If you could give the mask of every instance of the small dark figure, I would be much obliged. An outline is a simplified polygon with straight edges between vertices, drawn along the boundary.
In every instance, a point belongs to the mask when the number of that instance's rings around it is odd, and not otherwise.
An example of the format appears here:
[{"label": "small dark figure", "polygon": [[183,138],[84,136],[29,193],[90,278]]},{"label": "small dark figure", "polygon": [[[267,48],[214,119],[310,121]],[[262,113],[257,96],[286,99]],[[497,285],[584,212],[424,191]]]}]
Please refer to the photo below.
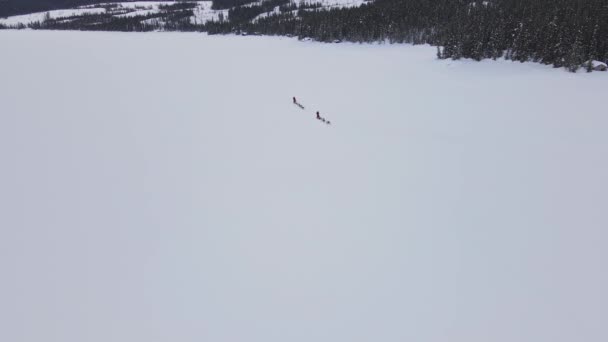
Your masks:
[{"label": "small dark figure", "polygon": [[316,113],[316,118],[319,120],[321,120],[321,118],[318,110]]},{"label": "small dark figure", "polygon": [[305,107],[297,101],[296,97],[293,97],[293,104],[294,104],[300,108],[303,109],[305,109]]}]

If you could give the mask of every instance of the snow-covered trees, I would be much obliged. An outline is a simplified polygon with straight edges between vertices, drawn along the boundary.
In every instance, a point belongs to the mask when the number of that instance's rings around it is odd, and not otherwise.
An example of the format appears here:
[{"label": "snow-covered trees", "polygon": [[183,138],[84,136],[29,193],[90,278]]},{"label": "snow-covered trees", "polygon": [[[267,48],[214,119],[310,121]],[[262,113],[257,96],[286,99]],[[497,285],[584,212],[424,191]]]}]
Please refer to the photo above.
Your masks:
[{"label": "snow-covered trees", "polygon": [[466,0],[377,0],[352,8],[328,7],[314,1],[297,3],[286,0],[267,0],[257,3],[248,3],[252,0],[213,0],[213,8],[228,8],[228,18],[203,23],[191,22],[193,4],[184,2],[162,7],[160,13],[144,14],[130,17],[105,15],[83,16],[68,21],[50,20],[30,26],[33,28],[136,31],[155,30],[207,31],[212,34],[237,33],[297,36],[301,38],[307,37],[324,42],[346,41],[363,42],[388,41],[392,43],[430,44],[441,47],[439,58],[469,58],[477,60],[502,57],[521,62],[532,61],[566,68],[574,72],[584,66],[585,61],[594,60],[608,62],[608,0],[494,0],[488,1]]},{"label": "snow-covered trees", "polygon": [[338,40],[361,42],[383,41],[412,43],[416,44],[425,43],[442,46],[440,58],[471,58],[477,60],[503,57],[521,62],[534,61],[561,67],[574,71],[582,67],[584,61],[592,59],[603,61],[608,60],[608,0],[495,0],[491,1],[445,0],[377,0],[357,8],[307,9],[300,7],[297,12],[274,14],[251,23],[250,16],[232,16],[231,22],[220,25],[211,22],[204,28],[212,33],[226,33],[240,31],[268,34],[291,34],[327,42]]}]

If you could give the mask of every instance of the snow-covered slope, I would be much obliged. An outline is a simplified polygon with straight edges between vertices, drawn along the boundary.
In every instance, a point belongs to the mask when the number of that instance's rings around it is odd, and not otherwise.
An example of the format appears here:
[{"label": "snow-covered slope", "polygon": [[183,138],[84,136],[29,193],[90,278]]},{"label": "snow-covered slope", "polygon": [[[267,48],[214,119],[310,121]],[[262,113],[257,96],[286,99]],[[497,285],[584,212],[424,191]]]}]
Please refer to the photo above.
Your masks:
[{"label": "snow-covered slope", "polygon": [[[11,25],[21,24],[26,25],[43,20],[47,14],[53,19],[62,18],[67,18],[87,14],[114,13],[116,17],[128,17],[140,15],[154,14],[160,12],[160,6],[174,5],[177,2],[171,1],[135,1],[136,2],[108,3],[104,3],[84,6],[77,8],[66,10],[59,10],[29,14],[0,19],[0,24]],[[199,21],[212,18],[208,15],[196,15],[198,13],[210,9],[212,1],[191,1],[198,3],[195,9],[195,17],[192,18]],[[116,7],[107,7],[109,4]]]},{"label": "snow-covered slope", "polygon": [[89,14],[95,14],[104,13],[107,11],[103,8],[75,8],[77,9],[57,10],[29,14],[23,15],[13,16],[6,18],[0,18],[0,24],[11,25],[16,25],[21,24],[26,25],[35,22],[39,22],[44,20],[47,15],[53,19],[62,18],[66,18],[80,15]]},{"label": "snow-covered slope", "polygon": [[[602,73],[571,74],[533,63],[436,61],[432,47],[304,43],[289,39],[173,33],[127,34],[36,31],[0,31],[0,322],[0,341],[101,342],[113,341],[382,342],[536,342],[607,341],[608,271],[608,119],[604,101],[608,80]],[[317,109],[334,124],[328,127],[313,118]],[[293,95],[307,108],[303,111],[292,104]]]},{"label": "snow-covered slope", "polygon": [[206,1],[204,2],[200,2],[198,7],[194,9],[194,16],[189,20],[194,24],[199,24],[204,23],[210,21],[220,21],[220,14],[224,18],[228,18],[228,10],[212,10],[212,1]]},{"label": "snow-covered slope", "polygon": [[[51,19],[66,18],[87,14],[113,13],[117,17],[130,17],[140,15],[147,15],[161,12],[159,6],[164,6],[176,4],[176,1],[137,1],[131,2],[105,3],[83,6],[77,8],[65,10],[57,10],[46,12],[35,13],[4,18],[0,18],[0,24],[16,26],[20,24],[27,25],[36,22],[41,22],[48,14]],[[191,17],[191,22],[197,24],[201,24],[211,20],[219,21],[220,13],[226,18],[228,17],[228,10],[211,10],[212,1],[188,1],[197,4],[193,10],[195,15]],[[312,1],[292,0],[293,4],[302,2],[309,3],[320,3],[322,8],[350,7],[361,6],[366,0],[319,0]],[[117,6],[109,9],[108,5]]]}]

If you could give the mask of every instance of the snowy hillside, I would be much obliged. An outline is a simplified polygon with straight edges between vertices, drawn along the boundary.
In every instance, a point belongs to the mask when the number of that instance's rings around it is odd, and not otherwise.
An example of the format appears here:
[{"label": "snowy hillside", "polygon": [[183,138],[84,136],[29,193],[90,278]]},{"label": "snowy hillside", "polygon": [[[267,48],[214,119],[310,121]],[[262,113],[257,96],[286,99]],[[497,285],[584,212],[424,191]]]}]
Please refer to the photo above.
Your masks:
[{"label": "snowy hillside", "polygon": [[[604,97],[608,80],[602,73],[572,74],[531,63],[440,61],[434,57],[435,48],[426,46],[305,43],[283,38],[223,36],[183,33],[94,33],[21,30],[0,32],[0,271],[0,341],[53,342],[130,342],[134,341],[361,342],[538,342],[607,341],[608,275],[608,119]],[[315,119],[316,111],[333,122],[328,126]],[[305,106],[305,111],[292,104],[293,95]]]},{"label": "snowy hillside", "polygon": [[54,19],[71,17],[80,15],[105,13],[107,9],[103,8],[77,8],[79,9],[56,10],[46,12],[34,13],[31,14],[14,16],[6,18],[0,18],[0,24],[11,25],[16,25],[20,24],[27,25],[37,21],[43,21],[47,16]]},{"label": "snowy hillside", "polygon": [[[114,6],[107,7],[111,4],[90,5],[68,10],[57,10],[10,17],[5,19],[0,19],[0,23],[7,25],[16,25],[20,24],[27,25],[39,21],[43,21],[46,15],[53,19],[68,18],[89,14],[111,13],[117,17],[127,17],[160,13],[160,7],[175,4],[175,1],[161,1],[157,2],[151,1],[139,1],[137,2],[128,2],[118,3]],[[196,7],[195,11],[196,15],[191,20],[202,21],[210,20],[214,17],[217,21],[217,16],[221,11],[214,11],[210,10],[212,1],[196,1]]]},{"label": "snowy hillside", "polygon": [[[118,18],[149,15],[161,13],[163,6],[168,6],[175,5],[176,1],[137,1],[133,2],[103,3],[95,5],[89,5],[67,10],[56,10],[25,15],[14,16],[6,18],[0,18],[0,24],[13,26],[20,25],[28,25],[37,22],[41,22],[48,17],[52,19],[64,19],[68,20],[74,17],[93,14],[109,14]],[[194,13],[190,19],[193,24],[202,24],[208,21],[213,20],[218,21],[221,14],[224,18],[228,18],[228,10],[215,10],[211,9],[212,1],[188,1],[187,3],[195,4],[193,11]],[[318,3],[321,8],[327,8],[352,7],[359,6],[365,2],[364,0],[325,0],[311,1],[291,0],[291,2],[296,4],[303,3]],[[263,1],[258,1],[254,3],[260,3]]]}]

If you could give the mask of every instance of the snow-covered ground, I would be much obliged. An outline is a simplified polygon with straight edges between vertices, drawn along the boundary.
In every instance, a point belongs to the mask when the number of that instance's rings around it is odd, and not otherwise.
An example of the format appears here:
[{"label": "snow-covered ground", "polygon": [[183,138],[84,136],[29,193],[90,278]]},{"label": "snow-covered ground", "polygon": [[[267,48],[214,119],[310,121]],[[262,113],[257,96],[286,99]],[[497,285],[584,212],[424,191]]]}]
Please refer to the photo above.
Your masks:
[{"label": "snow-covered ground", "polygon": [[[574,74],[533,63],[437,61],[432,47],[304,43],[289,39],[173,33],[128,34],[36,31],[0,31],[0,295],[0,341],[231,341],[536,342],[607,341],[608,293],[608,121],[605,97],[608,81],[604,73]],[[333,122],[330,127],[314,119],[316,109]],[[302,111],[291,103],[293,95],[307,108]]]},{"label": "snow-covered ground", "polygon": [[194,24],[199,24],[204,23],[210,21],[220,21],[220,13],[226,20],[228,17],[228,10],[215,10],[211,9],[212,5],[212,1],[206,1],[204,2],[200,2],[198,6],[193,10],[194,16],[189,20]]}]

